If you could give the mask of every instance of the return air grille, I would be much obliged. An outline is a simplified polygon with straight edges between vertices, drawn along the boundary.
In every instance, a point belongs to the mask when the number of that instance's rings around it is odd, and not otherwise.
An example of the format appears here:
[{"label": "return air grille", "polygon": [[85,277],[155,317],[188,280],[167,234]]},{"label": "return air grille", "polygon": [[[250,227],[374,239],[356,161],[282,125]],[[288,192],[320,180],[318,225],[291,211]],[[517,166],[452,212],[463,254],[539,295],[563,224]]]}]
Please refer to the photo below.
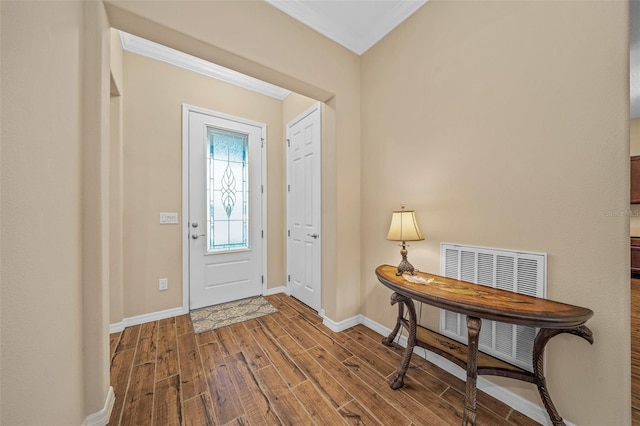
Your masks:
[{"label": "return air grille", "polygon": [[[491,287],[543,298],[546,297],[546,254],[452,244],[441,243],[441,275]],[[479,340],[479,345],[482,351],[532,372],[532,350],[537,328],[521,326],[483,319]],[[441,333],[466,344],[468,335],[465,316],[441,309]]]}]

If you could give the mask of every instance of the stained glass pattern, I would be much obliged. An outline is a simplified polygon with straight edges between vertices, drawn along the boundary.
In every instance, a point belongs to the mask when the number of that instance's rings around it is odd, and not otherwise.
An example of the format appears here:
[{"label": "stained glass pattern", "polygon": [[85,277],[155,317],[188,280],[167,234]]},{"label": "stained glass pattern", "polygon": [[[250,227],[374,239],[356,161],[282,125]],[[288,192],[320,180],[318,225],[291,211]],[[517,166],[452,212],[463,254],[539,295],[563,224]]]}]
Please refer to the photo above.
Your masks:
[{"label": "stained glass pattern", "polygon": [[207,131],[207,203],[209,210],[207,221],[207,230],[208,252],[219,252],[232,250],[245,249],[249,247],[249,221],[248,152],[248,135],[217,128],[209,127]]},{"label": "stained glass pattern", "polygon": [[222,182],[222,187],[221,191],[222,203],[224,207],[228,217],[230,217],[236,202],[236,180],[234,175],[229,164],[228,164],[223,175]]}]

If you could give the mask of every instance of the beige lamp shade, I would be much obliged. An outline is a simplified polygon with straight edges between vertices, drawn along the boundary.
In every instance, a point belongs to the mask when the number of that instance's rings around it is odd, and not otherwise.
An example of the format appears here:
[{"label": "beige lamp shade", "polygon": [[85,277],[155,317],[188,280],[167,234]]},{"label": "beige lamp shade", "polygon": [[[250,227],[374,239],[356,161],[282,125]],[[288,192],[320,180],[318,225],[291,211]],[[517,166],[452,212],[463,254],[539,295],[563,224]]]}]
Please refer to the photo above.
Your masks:
[{"label": "beige lamp shade", "polygon": [[424,240],[416,221],[415,215],[413,210],[402,210],[400,211],[394,211],[392,217],[390,228],[386,239],[393,241],[417,241]]}]

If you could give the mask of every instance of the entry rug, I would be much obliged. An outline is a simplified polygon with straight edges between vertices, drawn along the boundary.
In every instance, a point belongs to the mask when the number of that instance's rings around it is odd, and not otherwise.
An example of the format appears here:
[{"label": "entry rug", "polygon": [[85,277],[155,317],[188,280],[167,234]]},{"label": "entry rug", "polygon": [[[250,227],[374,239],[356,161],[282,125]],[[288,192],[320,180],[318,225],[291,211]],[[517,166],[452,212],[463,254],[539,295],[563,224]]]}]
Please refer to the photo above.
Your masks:
[{"label": "entry rug", "polygon": [[195,334],[197,334],[236,323],[278,312],[278,309],[273,306],[263,296],[259,296],[202,308],[190,312]]}]

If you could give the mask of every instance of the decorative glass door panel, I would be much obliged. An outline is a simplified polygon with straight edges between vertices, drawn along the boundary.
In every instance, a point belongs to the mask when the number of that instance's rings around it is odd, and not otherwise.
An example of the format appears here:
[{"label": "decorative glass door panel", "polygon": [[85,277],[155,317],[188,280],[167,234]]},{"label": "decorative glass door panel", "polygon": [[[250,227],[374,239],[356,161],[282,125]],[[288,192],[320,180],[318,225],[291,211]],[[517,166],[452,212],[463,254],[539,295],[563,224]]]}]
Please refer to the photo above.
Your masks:
[{"label": "decorative glass door panel", "polygon": [[207,217],[207,253],[216,253],[247,249],[249,248],[249,192],[248,135],[213,127],[207,127],[207,204],[208,208]]}]

